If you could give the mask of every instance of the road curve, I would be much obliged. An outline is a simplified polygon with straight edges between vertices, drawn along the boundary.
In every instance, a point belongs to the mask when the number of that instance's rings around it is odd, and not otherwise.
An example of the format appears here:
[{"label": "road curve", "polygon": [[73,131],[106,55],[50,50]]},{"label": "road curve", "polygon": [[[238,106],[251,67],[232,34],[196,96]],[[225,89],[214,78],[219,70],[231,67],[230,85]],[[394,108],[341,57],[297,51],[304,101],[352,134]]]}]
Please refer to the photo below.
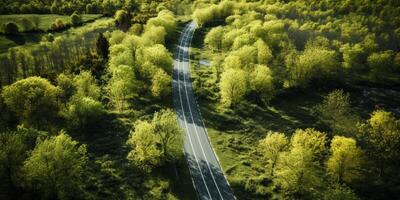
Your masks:
[{"label": "road curve", "polygon": [[196,26],[195,22],[190,22],[184,28],[178,43],[175,55],[173,75],[173,91],[174,105],[178,118],[179,123],[185,133],[184,144],[184,150],[195,190],[199,200],[231,200],[235,199],[234,195],[224,174],[208,138],[206,129],[199,110],[198,105],[195,99],[190,76],[190,66],[189,48]]}]

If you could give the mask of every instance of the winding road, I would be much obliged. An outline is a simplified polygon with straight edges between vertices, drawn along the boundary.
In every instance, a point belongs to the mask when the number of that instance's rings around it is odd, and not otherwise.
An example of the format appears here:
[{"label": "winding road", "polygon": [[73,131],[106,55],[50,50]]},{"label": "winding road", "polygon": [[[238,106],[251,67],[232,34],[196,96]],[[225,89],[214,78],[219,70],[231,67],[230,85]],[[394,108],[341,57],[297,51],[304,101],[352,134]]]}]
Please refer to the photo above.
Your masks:
[{"label": "winding road", "polygon": [[173,78],[173,90],[174,106],[178,116],[178,120],[180,125],[186,134],[184,140],[184,150],[195,190],[200,200],[231,200],[235,199],[234,195],[224,174],[217,158],[208,138],[206,129],[199,110],[198,105],[195,99],[190,76],[190,65],[189,48],[196,26],[195,22],[190,22],[184,28],[177,47],[177,51],[175,55]]}]

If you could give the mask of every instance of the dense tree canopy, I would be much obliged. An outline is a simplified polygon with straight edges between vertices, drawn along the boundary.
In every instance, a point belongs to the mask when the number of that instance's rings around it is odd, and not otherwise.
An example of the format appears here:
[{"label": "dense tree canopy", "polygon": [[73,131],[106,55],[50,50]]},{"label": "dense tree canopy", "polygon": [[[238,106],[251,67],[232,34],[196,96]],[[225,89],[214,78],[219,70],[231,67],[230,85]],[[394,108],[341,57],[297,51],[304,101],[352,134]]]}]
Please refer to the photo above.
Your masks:
[{"label": "dense tree canopy", "polygon": [[82,195],[81,193],[83,185],[83,177],[88,159],[85,145],[80,145],[69,136],[63,132],[59,134],[43,141],[39,142],[28,158],[24,163],[23,169],[26,175],[26,177],[30,182],[32,187],[43,191],[44,197],[49,198],[68,199],[72,197],[78,197]]},{"label": "dense tree canopy", "polygon": [[19,117],[21,121],[32,126],[37,126],[42,127],[46,125],[53,120],[57,115],[59,108],[58,101],[58,97],[60,94],[60,89],[51,84],[48,80],[38,77],[31,77],[16,82],[11,85],[4,87],[2,92],[2,96],[7,107],[7,108],[16,113],[15,114]]}]

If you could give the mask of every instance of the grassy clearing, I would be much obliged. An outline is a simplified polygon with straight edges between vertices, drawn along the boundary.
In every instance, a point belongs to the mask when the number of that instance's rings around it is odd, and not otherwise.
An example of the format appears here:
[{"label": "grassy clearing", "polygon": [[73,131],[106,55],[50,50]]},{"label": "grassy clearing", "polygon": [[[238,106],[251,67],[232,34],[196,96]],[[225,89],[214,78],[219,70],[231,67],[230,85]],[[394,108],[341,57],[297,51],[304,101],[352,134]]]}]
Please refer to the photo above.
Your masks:
[{"label": "grassy clearing", "polygon": [[[2,25],[8,22],[14,22],[19,26],[20,32],[32,31],[30,30],[25,30],[23,29],[22,20],[25,18],[29,20],[33,23],[37,20],[38,26],[33,28],[36,28],[37,30],[46,32],[50,30],[51,30],[51,25],[58,19],[62,20],[64,24],[69,24],[71,23],[70,16],[66,15],[62,15],[46,14],[42,15],[38,14],[17,14],[15,15],[0,15],[0,24]],[[90,21],[92,21],[102,16],[98,14],[84,14],[82,15],[81,15],[83,23]],[[3,26],[1,26],[0,31],[2,33],[4,33]]]}]

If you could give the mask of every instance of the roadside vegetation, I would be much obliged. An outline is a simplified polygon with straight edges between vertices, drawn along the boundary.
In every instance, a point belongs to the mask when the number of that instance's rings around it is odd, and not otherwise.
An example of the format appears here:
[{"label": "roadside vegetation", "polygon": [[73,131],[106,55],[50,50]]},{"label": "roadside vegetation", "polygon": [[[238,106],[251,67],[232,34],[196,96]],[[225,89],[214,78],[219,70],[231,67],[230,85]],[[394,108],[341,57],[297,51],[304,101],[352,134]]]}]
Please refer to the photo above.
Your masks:
[{"label": "roadside vegetation", "polygon": [[[196,9],[192,16],[200,27],[195,34],[192,51],[192,70],[194,86],[211,140],[236,196],[241,199],[392,199],[399,195],[397,174],[399,159],[392,154],[398,154],[398,140],[400,136],[398,103],[400,74],[398,60],[400,47],[392,42],[399,40],[397,17],[398,5],[394,0],[379,4],[368,1],[357,1],[353,3],[320,1],[291,1],[287,3],[277,1],[255,2],[243,2],[223,1],[217,4],[207,1],[196,1]],[[201,63],[210,63],[210,67]]]}]

